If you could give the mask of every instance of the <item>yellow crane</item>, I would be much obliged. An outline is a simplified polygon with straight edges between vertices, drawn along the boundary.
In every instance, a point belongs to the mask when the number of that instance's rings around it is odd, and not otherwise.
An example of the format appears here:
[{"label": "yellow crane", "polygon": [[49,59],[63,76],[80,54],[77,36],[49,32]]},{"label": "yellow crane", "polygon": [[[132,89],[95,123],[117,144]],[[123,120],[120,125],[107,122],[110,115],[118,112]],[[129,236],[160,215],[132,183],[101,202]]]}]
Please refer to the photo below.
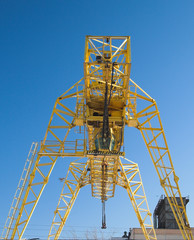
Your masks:
[{"label": "yellow crane", "polygon": [[[156,102],[130,78],[131,59],[130,52],[130,36],[86,36],[85,47],[84,77],[58,98],[55,103],[44,139],[38,150],[35,142],[26,163],[28,167],[23,169],[25,174],[18,187],[16,194],[16,202],[12,206],[1,239],[21,239],[55,165],[59,157],[72,157],[76,158],[71,162],[63,186],[48,236],[48,239],[58,239],[78,194],[81,188],[90,184],[92,196],[98,198],[102,201],[102,228],[106,228],[105,209],[105,202],[114,195],[116,185],[123,187],[127,192],[143,232],[146,239],[157,239],[153,225],[139,170],[138,164],[126,159],[123,147],[125,127],[134,127],[139,130],[144,140],[153,163],[178,225],[184,239],[193,239],[186,212],[178,184],[179,179],[175,173]],[[181,204],[177,203],[177,198],[181,198]]]}]

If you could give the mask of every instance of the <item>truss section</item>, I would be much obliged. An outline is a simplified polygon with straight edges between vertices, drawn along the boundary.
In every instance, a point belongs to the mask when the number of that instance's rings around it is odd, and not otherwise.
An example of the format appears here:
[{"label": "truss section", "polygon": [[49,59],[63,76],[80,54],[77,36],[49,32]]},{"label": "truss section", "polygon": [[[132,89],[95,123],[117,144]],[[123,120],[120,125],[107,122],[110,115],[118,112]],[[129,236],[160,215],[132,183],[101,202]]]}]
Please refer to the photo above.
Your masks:
[{"label": "truss section", "polygon": [[23,194],[26,188],[26,183],[28,182],[29,178],[29,174],[31,170],[32,166],[34,162],[35,157],[38,147],[38,143],[34,142],[33,142],[30,149],[28,156],[25,163],[24,168],[21,175],[16,191],[10,208],[6,222],[2,232],[1,239],[9,239],[10,237],[10,233],[13,229],[13,227],[15,223],[21,203]]},{"label": "truss section", "polygon": [[[126,111],[126,123],[130,126],[135,126],[140,130],[157,173],[159,177],[160,183],[164,190],[180,230],[184,239],[193,239],[186,212],[179,187],[178,182],[179,179],[175,173],[174,167],[171,158],[165,135],[160,116],[156,102],[144,91],[136,84],[130,79],[130,81]],[[177,202],[177,198],[181,198],[181,204]]]},{"label": "truss section", "polygon": [[143,232],[146,240],[153,239],[157,239],[153,225],[152,220],[152,215],[150,212],[147,201],[141,177],[139,170],[138,164],[135,163],[125,158],[121,157],[119,159],[119,168],[117,180],[117,185],[118,185],[126,189],[137,217]]},{"label": "truss section", "polygon": [[103,127],[105,96],[106,90],[108,94],[108,115],[109,127],[117,140],[117,141],[113,149],[118,152],[123,144],[123,130],[124,132],[123,111],[127,97],[127,93],[126,89],[128,89],[131,64],[130,49],[130,37],[96,36],[86,36],[85,58],[84,69],[85,88],[86,110],[86,123],[88,130],[89,151],[95,150],[95,146],[94,142],[96,137],[100,132]]},{"label": "truss section", "polygon": [[[86,36],[85,61],[84,71],[85,81],[86,97],[87,101],[89,101],[97,97],[99,102],[104,100],[105,87],[105,83],[108,81],[109,88],[112,84],[112,98],[122,98],[126,96],[125,90],[128,86],[130,70],[131,63],[130,50],[130,37],[104,37]],[[113,78],[112,83],[110,82],[111,78],[111,74]]]},{"label": "truss section", "polygon": [[89,165],[91,182],[91,186],[92,196],[99,199],[103,201],[105,201],[112,197],[114,197],[115,191],[115,184],[117,175],[118,165],[118,161],[119,157],[117,156],[91,156],[89,159]]},{"label": "truss section", "polygon": [[[29,182],[23,199],[15,225],[11,234],[11,238],[14,239],[14,238],[21,239],[22,236],[26,228],[34,210],[47,183],[49,179],[51,173],[58,158],[67,156],[78,157],[78,156],[83,157],[86,151],[85,129],[84,126],[77,126],[75,122],[78,117],[84,122],[84,112],[82,109],[82,116],[79,110],[81,106],[77,101],[77,97],[82,98],[84,93],[83,86],[81,83],[83,79],[82,79],[74,85],[56,100],[46,132],[44,139],[41,143],[40,149],[37,154],[36,160],[33,168],[30,174]],[[75,131],[77,132],[76,137],[79,138],[75,139]],[[76,113],[79,112],[79,115]]]},{"label": "truss section", "polygon": [[58,239],[61,233],[68,216],[72,208],[78,194],[81,188],[86,185],[90,183],[90,179],[88,173],[88,164],[89,160],[79,159],[78,160],[71,162],[66,177],[59,200],[57,207],[54,213],[54,217],[52,223],[49,233],[48,239]]},{"label": "truss section", "polygon": [[124,162],[123,164],[118,156],[112,157],[91,156],[86,160],[80,159],[71,163],[69,167],[56,210],[55,210],[53,219],[49,234],[48,239],[57,239],[59,238],[65,223],[79,192],[82,187],[86,185],[91,184],[92,196],[100,199],[104,202],[109,198],[114,196],[115,186],[118,185],[126,189],[127,191],[140,224],[143,230],[146,239],[157,239],[155,233],[152,222],[151,213],[150,213],[145,194],[140,174],[139,169],[137,164],[125,158],[121,158]]}]

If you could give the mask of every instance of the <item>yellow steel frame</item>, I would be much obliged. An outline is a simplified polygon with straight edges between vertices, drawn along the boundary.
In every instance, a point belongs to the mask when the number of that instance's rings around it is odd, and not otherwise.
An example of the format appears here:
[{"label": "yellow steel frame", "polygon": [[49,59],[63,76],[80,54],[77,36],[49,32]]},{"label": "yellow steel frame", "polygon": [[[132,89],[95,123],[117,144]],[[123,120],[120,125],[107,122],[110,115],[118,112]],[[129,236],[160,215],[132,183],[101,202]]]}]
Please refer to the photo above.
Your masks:
[{"label": "yellow steel frame", "polygon": [[125,188],[126,189],[137,217],[143,232],[146,240],[151,239],[157,239],[155,231],[153,226],[152,219],[152,214],[150,213],[142,181],[139,170],[138,164],[135,163],[125,158],[122,159],[126,162],[122,163],[121,161],[121,157],[119,160],[120,173],[119,171],[117,184]]},{"label": "yellow steel frame", "polygon": [[[174,167],[171,158],[169,150],[160,117],[156,102],[144,91],[136,84],[130,79],[130,85],[128,93],[129,95],[129,109],[131,104],[131,98],[135,103],[135,104],[141,107],[134,115],[134,119],[136,119],[137,127],[140,131],[142,135],[150,155],[155,168],[160,180],[160,183],[164,190],[167,197],[177,223],[184,239],[193,239],[193,237],[189,223],[184,205],[178,183],[179,179],[175,173]],[[178,196],[181,200],[181,205],[176,201]],[[127,114],[130,120],[130,109]]]},{"label": "yellow steel frame", "polygon": [[[11,234],[11,239],[21,239],[36,206],[45,187],[48,182],[51,173],[54,167],[58,157],[69,156],[80,157],[84,156],[86,149],[85,128],[80,126],[78,130],[77,136],[81,137],[73,141],[72,142],[71,134],[72,128],[75,128],[75,123],[76,111],[71,110],[73,104],[75,107],[77,98],[81,98],[83,95],[83,86],[79,85],[82,79],[74,85],[67,91],[57,99],[53,109],[46,133],[44,139],[41,144],[34,166],[30,174],[30,177],[26,191],[23,197],[23,201],[21,205],[20,210],[17,217],[15,225]],[[69,141],[68,136],[70,139]]]},{"label": "yellow steel frame", "polygon": [[[87,158],[86,162],[78,160],[71,163],[69,167],[56,210],[54,216],[52,224],[50,230],[49,234],[48,239],[58,239],[72,207],[78,194],[80,189],[84,186],[91,184],[93,196],[102,199],[104,196],[106,199],[114,196],[115,185],[121,186],[127,190],[131,202],[141,226],[146,239],[157,239],[153,226],[152,220],[142,182],[138,166],[137,164],[125,158],[121,158],[117,156],[111,157],[101,157],[93,156]],[[107,164],[107,173],[106,178],[103,174],[101,170],[104,160]],[[102,195],[106,191],[106,196]]]},{"label": "yellow steel frame", "polygon": [[34,159],[35,158],[38,147],[38,143],[34,142],[32,144],[27,158],[21,175],[15,194],[9,211],[7,219],[5,223],[4,228],[1,235],[0,239],[9,239],[9,235],[11,230],[15,223],[16,218],[14,217],[17,216],[17,212],[20,207],[23,192],[25,191],[29,176],[31,169],[33,165]]},{"label": "yellow steel frame", "polygon": [[[44,139],[41,144],[34,166],[31,172],[27,188],[24,194],[22,203],[17,216],[15,225],[10,235],[10,239],[21,239],[36,206],[53,170],[58,157],[77,157],[79,159],[71,163],[69,168],[55,213],[49,234],[48,239],[58,239],[68,216],[81,187],[90,184],[91,186],[92,196],[105,201],[109,198],[114,196],[115,190],[115,186],[118,185],[126,189],[146,239],[157,239],[156,237],[141,178],[137,164],[118,156],[122,154],[117,150],[113,152],[95,152],[95,137],[101,127],[103,122],[102,107],[104,103],[105,85],[107,84],[109,92],[112,96],[109,107],[109,125],[116,137],[116,150],[121,148],[123,144],[123,138],[124,126],[135,127],[140,130],[158,175],[183,237],[183,239],[193,239],[185,209],[178,184],[178,178],[175,173],[165,136],[156,102],[130,78],[130,68],[131,64],[130,55],[130,37],[98,37],[86,36],[85,55],[84,78],[79,81],[56,100]],[[181,205],[179,205],[176,199],[178,196],[181,200]],[[96,60],[98,56],[101,56],[99,61]],[[86,132],[89,135],[87,140]]]},{"label": "yellow steel frame", "polygon": [[58,239],[69,214],[77,196],[81,188],[86,185],[90,182],[87,169],[88,163],[80,162],[80,160],[79,160],[71,162],[64,183],[60,197],[56,210],[54,213],[54,216],[51,227],[49,232],[48,239]]}]

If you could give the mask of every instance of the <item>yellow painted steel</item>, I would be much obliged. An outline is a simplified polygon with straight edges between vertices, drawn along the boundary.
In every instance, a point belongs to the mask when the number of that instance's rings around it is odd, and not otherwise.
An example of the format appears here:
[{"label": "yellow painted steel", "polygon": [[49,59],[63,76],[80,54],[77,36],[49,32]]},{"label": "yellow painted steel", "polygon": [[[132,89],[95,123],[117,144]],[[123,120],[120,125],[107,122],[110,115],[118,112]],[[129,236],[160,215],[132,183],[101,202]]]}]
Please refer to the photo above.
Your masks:
[{"label": "yellow painted steel", "polygon": [[[48,182],[51,173],[57,160],[61,156],[83,156],[86,151],[85,129],[78,129],[81,131],[76,135],[83,137],[73,140],[67,140],[70,133],[75,127],[75,111],[72,111],[68,105],[71,100],[75,101],[76,97],[83,95],[83,89],[78,91],[76,88],[81,80],[61,96],[57,99],[52,113],[44,139],[41,144],[34,166],[31,172],[27,188],[23,197],[23,201],[19,210],[15,225],[11,234],[11,239],[21,239],[32,215],[35,208],[45,187]],[[75,107],[76,101],[74,105]]]},{"label": "yellow painted steel", "polygon": [[38,146],[38,143],[33,142],[30,149],[28,156],[25,163],[24,168],[21,175],[16,191],[10,208],[9,213],[2,232],[0,239],[9,239],[9,235],[11,230],[15,223],[16,218],[14,217],[17,215],[17,211],[19,207],[22,200],[22,195],[25,190],[25,187],[28,180],[32,165],[33,165],[34,159],[35,158]]},{"label": "yellow painted steel", "polygon": [[[68,172],[65,180],[57,207],[54,216],[52,224],[50,230],[49,234],[48,239],[58,239],[72,207],[79,192],[81,188],[91,183],[92,189],[92,193],[93,197],[95,197],[106,200],[110,197],[114,196],[115,185],[121,186],[127,190],[130,199],[134,208],[136,214],[146,238],[147,239],[156,239],[156,237],[152,222],[151,215],[147,202],[138,166],[137,164],[125,158],[121,158],[117,156],[111,157],[105,157],[93,156],[86,159],[80,159],[75,161],[70,164]],[[107,170],[106,176],[102,173],[102,168],[106,162]]]},{"label": "yellow painted steel", "polygon": [[73,205],[78,194],[80,190],[80,188],[88,184],[89,184],[90,181],[87,170],[88,162],[84,163],[85,162],[80,162],[80,160],[76,160],[70,164],[64,184],[62,190],[58,204],[55,213],[54,211],[54,216],[51,227],[49,232],[48,239],[58,239],[60,236],[61,232]]},{"label": "yellow painted steel", "polygon": [[[71,162],[62,190],[49,233],[48,239],[58,239],[69,214],[80,190],[84,186],[90,184],[92,196],[98,198],[103,202],[114,196],[116,184],[126,189],[135,212],[146,239],[157,239],[154,229],[139,170],[138,165],[124,157],[125,153],[123,149],[124,130],[125,126],[134,127],[140,130],[166,195],[184,239],[193,239],[191,231],[178,184],[178,178],[175,173],[165,136],[156,102],[130,78],[131,59],[130,54],[130,37],[98,36],[87,36],[85,46],[84,78],[79,81],[57,99],[51,116],[45,136],[38,153],[34,167],[31,172],[30,177],[16,221],[14,228],[10,236],[11,239],[21,239],[41,195],[48,181],[58,157],[75,157],[79,159]],[[176,197],[181,198],[181,206],[177,202]]]}]

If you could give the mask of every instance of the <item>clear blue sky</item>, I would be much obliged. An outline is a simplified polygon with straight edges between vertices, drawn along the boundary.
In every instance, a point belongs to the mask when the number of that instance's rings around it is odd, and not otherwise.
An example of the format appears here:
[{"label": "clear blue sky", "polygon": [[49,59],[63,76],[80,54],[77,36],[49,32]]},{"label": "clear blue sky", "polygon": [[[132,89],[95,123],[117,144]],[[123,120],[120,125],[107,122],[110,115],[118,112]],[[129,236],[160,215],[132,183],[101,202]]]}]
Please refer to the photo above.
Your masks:
[{"label": "clear blue sky", "polygon": [[[132,63],[131,78],[157,101],[166,135],[176,172],[180,179],[180,187],[183,196],[191,196],[187,209],[190,224],[194,227],[194,158],[193,154],[194,138],[194,16],[194,0],[135,0],[124,0],[120,1],[112,0],[84,0],[80,1],[54,0],[27,1],[21,0],[0,0],[0,116],[1,150],[0,159],[1,163],[0,174],[0,232],[4,225],[12,199],[16,189],[31,143],[43,139],[55,100],[70,86],[83,77],[84,43],[86,35],[131,35]],[[46,238],[62,185],[57,178],[65,176],[68,165],[65,159],[58,162],[32,218],[26,236]],[[74,237],[74,235],[83,236],[86,231],[97,232],[101,237],[101,201],[91,198],[90,187],[82,189],[68,219],[63,236]],[[128,129],[128,136],[125,145],[126,149],[126,157],[139,164],[151,212],[153,211],[160,196],[163,192],[147,151],[139,132],[135,129]],[[130,227],[140,227],[126,192],[118,188],[114,199],[110,199],[107,203],[107,228],[104,232],[104,236],[119,236]]]}]

